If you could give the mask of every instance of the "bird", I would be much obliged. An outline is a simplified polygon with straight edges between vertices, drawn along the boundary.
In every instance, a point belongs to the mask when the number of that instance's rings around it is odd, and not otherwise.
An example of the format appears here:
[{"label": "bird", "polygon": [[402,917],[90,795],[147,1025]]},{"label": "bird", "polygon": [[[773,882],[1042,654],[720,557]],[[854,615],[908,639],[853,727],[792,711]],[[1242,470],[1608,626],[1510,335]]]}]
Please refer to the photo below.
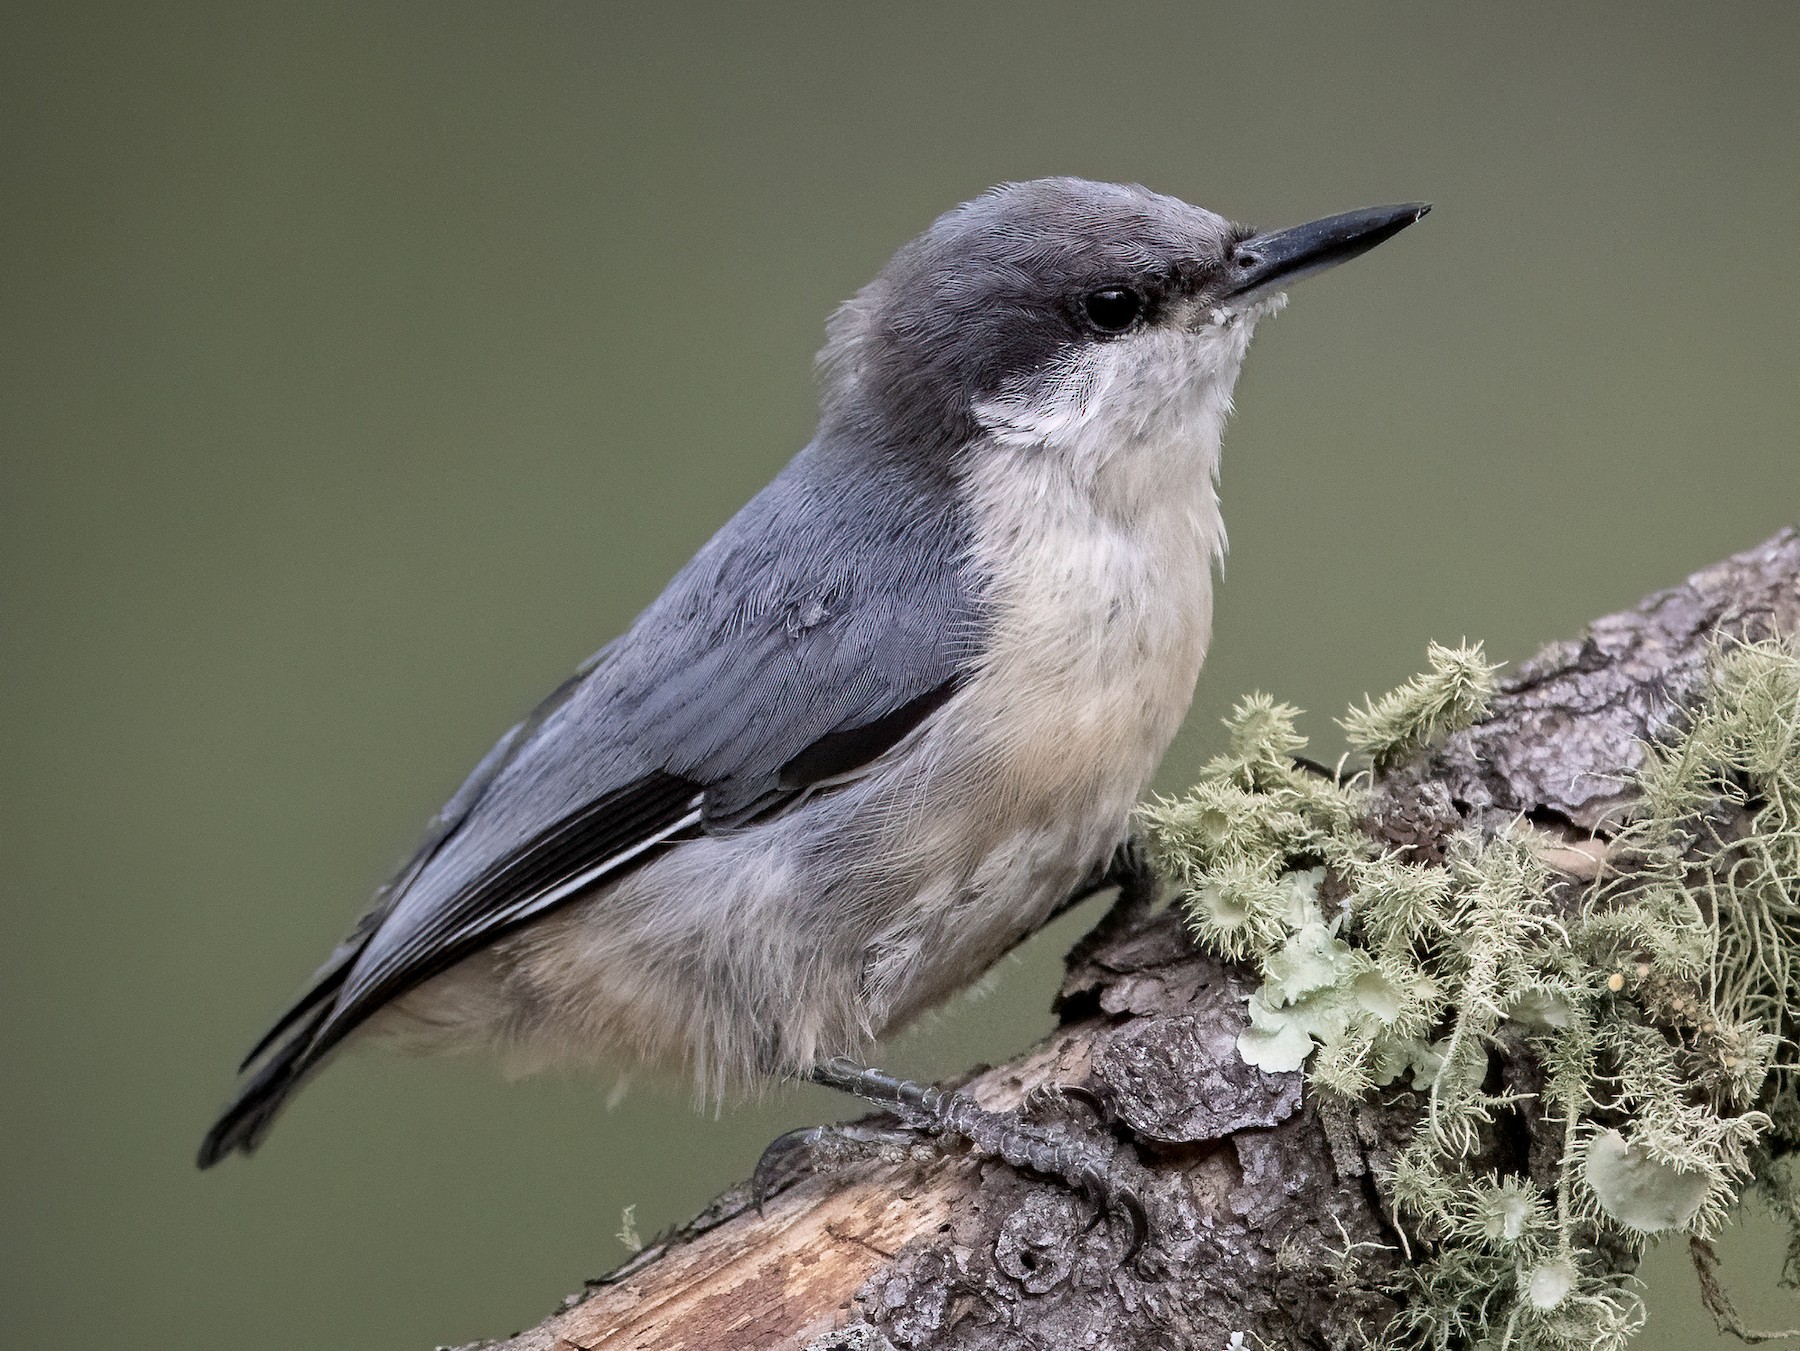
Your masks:
[{"label": "bird", "polygon": [[944,1095],[888,1078],[864,1063],[877,1040],[961,989],[1076,896],[1145,880],[1131,817],[1190,704],[1211,636],[1213,573],[1227,546],[1217,489],[1221,437],[1251,335],[1298,279],[1364,253],[1424,216],[1425,202],[1361,209],[1266,233],[1141,186],[1061,177],[1003,184],[943,214],[830,317],[818,364],[821,414],[812,441],[708,541],[632,624],[499,739],[431,823],[420,846],[242,1062],[237,1088],[199,1148],[201,1168],[257,1146],[294,1092],[345,1046],[366,1041],[428,1051],[487,1050],[519,1072],[556,1065],[655,1066],[690,1075],[703,1101],[803,1078],[934,1111]]}]

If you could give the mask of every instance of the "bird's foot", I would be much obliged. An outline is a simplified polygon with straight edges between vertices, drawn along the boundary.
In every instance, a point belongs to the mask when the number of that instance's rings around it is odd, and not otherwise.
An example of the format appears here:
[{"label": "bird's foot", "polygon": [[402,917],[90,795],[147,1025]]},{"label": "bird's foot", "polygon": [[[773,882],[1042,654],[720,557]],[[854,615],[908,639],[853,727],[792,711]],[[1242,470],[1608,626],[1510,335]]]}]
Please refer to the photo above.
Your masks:
[{"label": "bird's foot", "polygon": [[1106,1130],[1080,1129],[1070,1121],[1051,1126],[1026,1119],[1028,1113],[1050,1106],[1081,1102],[1104,1122],[1107,1114],[1097,1098],[1082,1088],[1055,1087],[1033,1091],[1022,1110],[994,1111],[982,1107],[965,1094],[902,1080],[842,1058],[835,1058],[815,1067],[808,1076],[816,1083],[846,1091],[888,1110],[910,1128],[939,1138],[954,1137],[965,1140],[976,1153],[1057,1180],[1094,1202],[1104,1212],[1124,1215],[1132,1231],[1127,1253],[1135,1253],[1149,1235],[1145,1208],[1131,1168],[1119,1157],[1119,1145]]},{"label": "bird's foot", "polygon": [[919,1157],[922,1146],[912,1131],[851,1123],[803,1127],[779,1136],[764,1149],[753,1172],[750,1185],[751,1202],[760,1213],[766,1201],[795,1183],[804,1175],[823,1165],[870,1158],[884,1158],[895,1162]]}]

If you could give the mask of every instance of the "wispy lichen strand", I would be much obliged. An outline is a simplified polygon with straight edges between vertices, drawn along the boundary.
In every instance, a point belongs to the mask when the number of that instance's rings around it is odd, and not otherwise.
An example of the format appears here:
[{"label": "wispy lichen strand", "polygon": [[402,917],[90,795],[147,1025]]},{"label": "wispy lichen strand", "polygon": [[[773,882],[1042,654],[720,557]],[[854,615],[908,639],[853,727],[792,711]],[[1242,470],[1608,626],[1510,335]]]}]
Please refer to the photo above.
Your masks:
[{"label": "wispy lichen strand", "polygon": [[[1751,1179],[1796,1231],[1790,1273],[1800,1269],[1800,1190],[1777,1157],[1800,1148],[1800,1063],[1789,1010],[1800,1007],[1800,658],[1791,646],[1764,642],[1717,653],[1706,690],[1684,725],[1644,751],[1636,816],[1607,846],[1600,877],[1582,884],[1552,872],[1542,836],[1530,825],[1450,831],[1437,858],[1378,847],[1362,823],[1375,805],[1368,774],[1341,784],[1298,765],[1297,711],[1260,694],[1242,702],[1227,722],[1231,740],[1187,795],[1148,806],[1142,823],[1158,862],[1186,891],[1185,913],[1200,942],[1261,978],[1238,1049],[1247,1061],[1275,1071],[1305,1067],[1313,1091],[1352,1098],[1405,1079],[1421,1097],[1419,1126],[1384,1181],[1425,1248],[1405,1270],[1402,1314],[1386,1335],[1394,1344],[1621,1348],[1643,1320],[1636,1289],[1599,1250],[1637,1247],[1656,1234],[1712,1235]],[[1431,647],[1429,672],[1345,717],[1345,732],[1384,775],[1485,714],[1495,681],[1479,646]],[[1492,1052],[1523,1053],[1536,1065],[1535,1110],[1561,1143],[1553,1187],[1482,1164],[1497,1115],[1521,1105],[1523,1089],[1493,1089]]]}]

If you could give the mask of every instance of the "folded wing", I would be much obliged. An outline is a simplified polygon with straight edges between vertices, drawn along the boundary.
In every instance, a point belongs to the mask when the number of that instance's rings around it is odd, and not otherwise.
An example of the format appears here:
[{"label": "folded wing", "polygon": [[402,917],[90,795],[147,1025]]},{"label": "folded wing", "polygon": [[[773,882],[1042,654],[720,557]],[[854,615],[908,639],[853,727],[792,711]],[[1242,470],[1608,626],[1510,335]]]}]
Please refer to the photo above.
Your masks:
[{"label": "folded wing", "polygon": [[877,758],[935,712],[971,669],[980,619],[947,484],[906,465],[869,466],[810,448],[709,542],[625,636],[604,650],[496,745],[434,822],[423,845],[245,1062],[248,1076],[201,1147],[200,1166],[257,1144],[285,1100],[342,1039],[385,1004],[516,928],[704,830],[736,828],[784,809],[817,784],[842,777]]}]

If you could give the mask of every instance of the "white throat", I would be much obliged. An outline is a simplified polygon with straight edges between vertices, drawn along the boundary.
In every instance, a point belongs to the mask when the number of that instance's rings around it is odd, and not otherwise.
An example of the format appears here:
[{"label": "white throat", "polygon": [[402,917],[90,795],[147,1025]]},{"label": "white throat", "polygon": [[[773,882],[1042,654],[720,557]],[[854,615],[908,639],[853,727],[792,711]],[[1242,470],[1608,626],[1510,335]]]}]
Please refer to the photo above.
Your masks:
[{"label": "white throat", "polygon": [[1204,507],[1216,534],[1210,552],[1222,555],[1225,543],[1214,492],[1223,427],[1232,409],[1232,391],[1256,322],[1285,303],[1284,295],[1237,314],[1216,314],[1196,328],[1163,327],[1080,349],[1048,370],[1016,382],[974,408],[979,422],[1000,447],[1028,454],[1042,473],[1060,469],[1072,487],[1086,490],[1094,508],[1124,529],[1152,525],[1172,499],[1186,499],[1189,507]]},{"label": "white throat", "polygon": [[1183,522],[1206,535],[1207,554],[1222,557],[1225,539],[1215,491],[1222,431],[1232,408],[1232,391],[1257,321],[1286,304],[1279,295],[1239,313],[1214,313],[1195,328],[1165,326],[1081,349],[1048,370],[1016,382],[975,407],[976,416],[1013,468],[999,475],[1020,477],[1019,489],[1037,497],[1048,479],[1060,479],[1119,529],[1155,537],[1164,525],[1179,531]]}]

